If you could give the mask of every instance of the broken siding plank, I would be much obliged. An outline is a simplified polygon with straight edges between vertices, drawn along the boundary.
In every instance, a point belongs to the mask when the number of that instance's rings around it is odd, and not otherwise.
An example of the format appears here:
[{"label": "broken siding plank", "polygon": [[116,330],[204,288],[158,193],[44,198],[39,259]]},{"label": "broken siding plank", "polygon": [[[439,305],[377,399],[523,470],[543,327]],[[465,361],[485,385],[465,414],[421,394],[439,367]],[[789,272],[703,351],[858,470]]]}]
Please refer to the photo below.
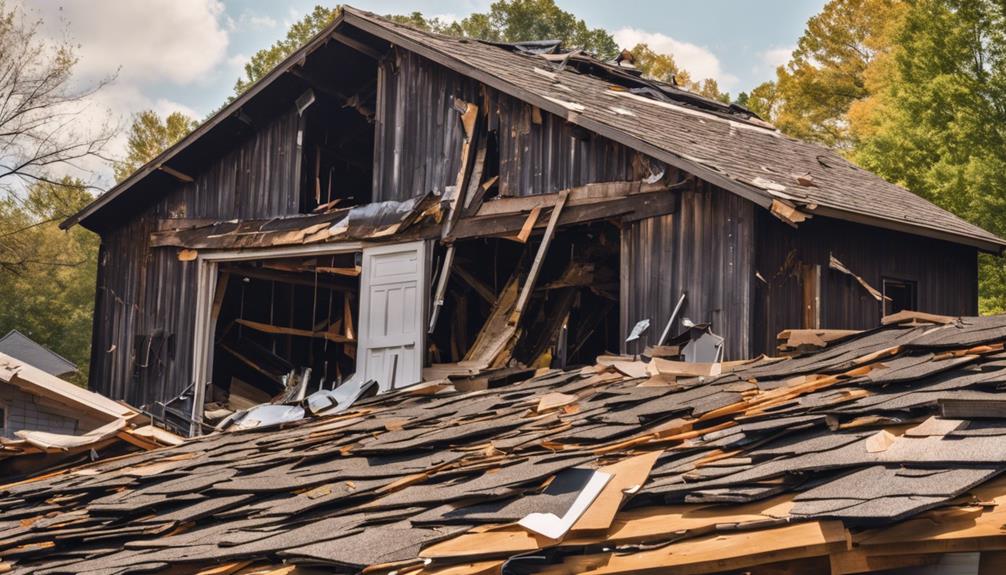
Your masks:
[{"label": "broken siding plank", "polygon": [[549,245],[554,234],[559,217],[568,196],[568,192],[560,192],[559,198],[554,207],[540,245],[520,295],[515,306],[508,319],[509,325],[516,325],[518,322],[529,299]]}]

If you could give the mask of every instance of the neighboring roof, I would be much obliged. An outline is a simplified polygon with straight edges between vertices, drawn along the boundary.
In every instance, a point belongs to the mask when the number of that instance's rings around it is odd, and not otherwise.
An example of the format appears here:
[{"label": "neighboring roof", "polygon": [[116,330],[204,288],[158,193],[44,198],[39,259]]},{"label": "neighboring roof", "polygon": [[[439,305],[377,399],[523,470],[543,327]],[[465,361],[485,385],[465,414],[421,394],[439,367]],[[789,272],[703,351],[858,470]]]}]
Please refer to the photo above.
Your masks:
[{"label": "neighboring roof", "polygon": [[65,405],[84,416],[94,417],[104,421],[109,421],[121,418],[130,419],[138,414],[137,410],[56,377],[22,360],[0,353],[0,381],[15,386],[32,395],[45,397]]},{"label": "neighboring roof", "polygon": [[[954,241],[997,252],[1006,244],[1002,239],[865,170],[860,169],[827,148],[789,138],[748,114],[703,110],[693,104],[701,98],[661,85],[635,93],[611,80],[620,74],[598,61],[597,69],[604,69],[605,78],[581,73],[562,59],[554,65],[555,54],[534,54],[506,45],[443,36],[411,28],[346,6],[332,25],[188,136],[62,224],[64,228],[87,219],[221,122],[231,117],[268,85],[326,41],[343,26],[355,27],[426,57],[577,124],[685,170],[768,208],[774,200],[790,203],[807,212]],[[357,40],[341,35],[339,41],[360,44]],[[571,57],[583,61],[582,53]],[[645,95],[660,92],[659,98]]]},{"label": "neighboring roof", "polygon": [[602,358],[598,365],[571,372],[551,371],[504,387],[464,393],[441,381],[358,402],[341,414],[241,432],[213,434],[174,447],[128,456],[1,488],[0,511],[10,524],[0,533],[0,555],[19,573],[230,573],[249,565],[320,564],[336,572],[403,573],[605,573],[737,571],[762,563],[818,558],[845,566],[870,565],[873,557],[890,566],[925,554],[1002,548],[1006,541],[1006,479],[996,477],[1006,468],[1006,316],[955,319],[904,315],[891,325],[834,341],[818,352],[786,360],[768,360],[718,365]]},{"label": "neighboring roof", "polygon": [[8,480],[28,474],[32,474],[101,456],[117,455],[139,447],[148,449],[177,443],[179,438],[168,432],[147,425],[137,410],[65,381],[14,357],[0,353],[0,383],[13,386],[34,397],[40,407],[57,407],[64,413],[74,416],[78,421],[80,435],[59,434],[29,429],[8,429],[17,439],[0,438],[0,476]]},{"label": "neighboring roof", "polygon": [[33,340],[16,329],[13,329],[0,339],[0,352],[25,362],[54,376],[62,376],[76,372],[78,368],[74,363]]}]

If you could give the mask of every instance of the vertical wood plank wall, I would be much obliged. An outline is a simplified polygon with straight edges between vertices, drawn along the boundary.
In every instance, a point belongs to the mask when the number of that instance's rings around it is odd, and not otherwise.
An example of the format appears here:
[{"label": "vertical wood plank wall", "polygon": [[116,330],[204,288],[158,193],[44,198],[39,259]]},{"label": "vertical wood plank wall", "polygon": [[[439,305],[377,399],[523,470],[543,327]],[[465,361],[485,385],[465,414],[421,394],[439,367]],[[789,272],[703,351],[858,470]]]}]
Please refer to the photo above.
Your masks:
[{"label": "vertical wood plank wall", "polygon": [[622,230],[622,333],[627,335],[636,322],[649,318],[651,327],[641,338],[626,347],[628,353],[638,353],[658,340],[682,291],[687,292],[686,302],[678,319],[686,317],[696,323],[711,323],[714,331],[726,339],[726,359],[747,358],[750,348],[750,319],[755,204],[701,181],[694,189],[682,191],[680,209],[675,213],[634,222]]},{"label": "vertical wood plank wall", "polygon": [[[175,397],[190,383],[195,300],[195,262],[179,262],[175,248],[149,248],[149,239],[159,220],[165,218],[265,218],[298,213],[299,199],[296,178],[296,144],[298,123],[296,111],[290,108],[194,177],[194,182],[182,184],[138,214],[130,214],[122,224],[104,233],[99,258],[99,284],[97,288],[90,382],[91,390],[140,406]],[[156,334],[155,349],[138,348],[144,337]]]},{"label": "vertical wood plank wall", "polygon": [[783,329],[803,327],[803,297],[800,264],[820,264],[820,320],[822,328],[845,329],[868,329],[878,326],[883,313],[881,304],[849,276],[828,267],[829,255],[833,255],[852,271],[880,291],[884,277],[916,282],[918,307],[920,311],[951,315],[977,315],[977,249],[946,242],[822,217],[809,218],[796,230],[781,222],[762,209],[756,215],[756,244],[755,269],[765,280],[755,280],[753,333],[754,341],[753,353],[775,353],[777,333]]}]

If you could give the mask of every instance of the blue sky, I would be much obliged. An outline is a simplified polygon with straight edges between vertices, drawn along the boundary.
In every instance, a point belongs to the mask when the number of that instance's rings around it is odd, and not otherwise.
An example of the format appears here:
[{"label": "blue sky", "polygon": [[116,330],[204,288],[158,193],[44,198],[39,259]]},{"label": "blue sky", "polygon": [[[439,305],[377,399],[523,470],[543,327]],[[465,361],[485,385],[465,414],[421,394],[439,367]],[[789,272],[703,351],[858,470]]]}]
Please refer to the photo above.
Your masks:
[{"label": "blue sky", "polygon": [[[108,151],[114,157],[125,150],[125,128],[133,114],[148,108],[164,114],[179,110],[201,120],[225,101],[250,54],[284,36],[289,25],[309,12],[319,0],[155,0],[7,0],[46,22],[41,32],[54,38],[68,37],[79,46],[76,79],[84,87],[114,75],[114,81],[94,95],[91,114],[81,122],[111,123],[124,129]],[[775,66],[786,61],[809,17],[821,10],[825,0],[664,0],[582,1],[556,0],[561,7],[586,20],[588,26],[606,28],[624,48],[643,40],[656,50],[670,53],[696,79],[714,77],[723,89],[735,95],[773,77]],[[421,11],[424,15],[455,19],[489,8],[490,0],[353,0],[350,5],[382,14]],[[99,187],[111,177],[107,166],[97,165]]]}]

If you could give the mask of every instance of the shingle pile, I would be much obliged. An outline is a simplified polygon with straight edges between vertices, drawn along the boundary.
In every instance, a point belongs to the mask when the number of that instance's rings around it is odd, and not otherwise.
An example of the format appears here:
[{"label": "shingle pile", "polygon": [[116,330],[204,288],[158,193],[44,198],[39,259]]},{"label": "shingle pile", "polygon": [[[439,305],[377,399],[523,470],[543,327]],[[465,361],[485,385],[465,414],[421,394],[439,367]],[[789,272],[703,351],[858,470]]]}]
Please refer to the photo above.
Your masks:
[{"label": "shingle pile", "polygon": [[723,365],[721,375],[702,377],[685,375],[703,366],[656,360],[648,363],[613,358],[576,372],[551,371],[505,387],[462,393],[446,383],[433,383],[359,402],[343,414],[272,428],[211,435],[170,448],[127,456],[0,488],[0,556],[13,573],[293,573],[319,566],[326,572],[425,573],[638,573],[679,567],[687,573],[728,572],[766,563],[821,561],[835,573],[865,572],[879,565],[917,564],[920,546],[929,554],[1006,545],[1006,481],[995,478],[1006,466],[1006,355],[1006,317],[964,318],[943,325],[906,318],[906,322],[854,336],[802,357]]}]

